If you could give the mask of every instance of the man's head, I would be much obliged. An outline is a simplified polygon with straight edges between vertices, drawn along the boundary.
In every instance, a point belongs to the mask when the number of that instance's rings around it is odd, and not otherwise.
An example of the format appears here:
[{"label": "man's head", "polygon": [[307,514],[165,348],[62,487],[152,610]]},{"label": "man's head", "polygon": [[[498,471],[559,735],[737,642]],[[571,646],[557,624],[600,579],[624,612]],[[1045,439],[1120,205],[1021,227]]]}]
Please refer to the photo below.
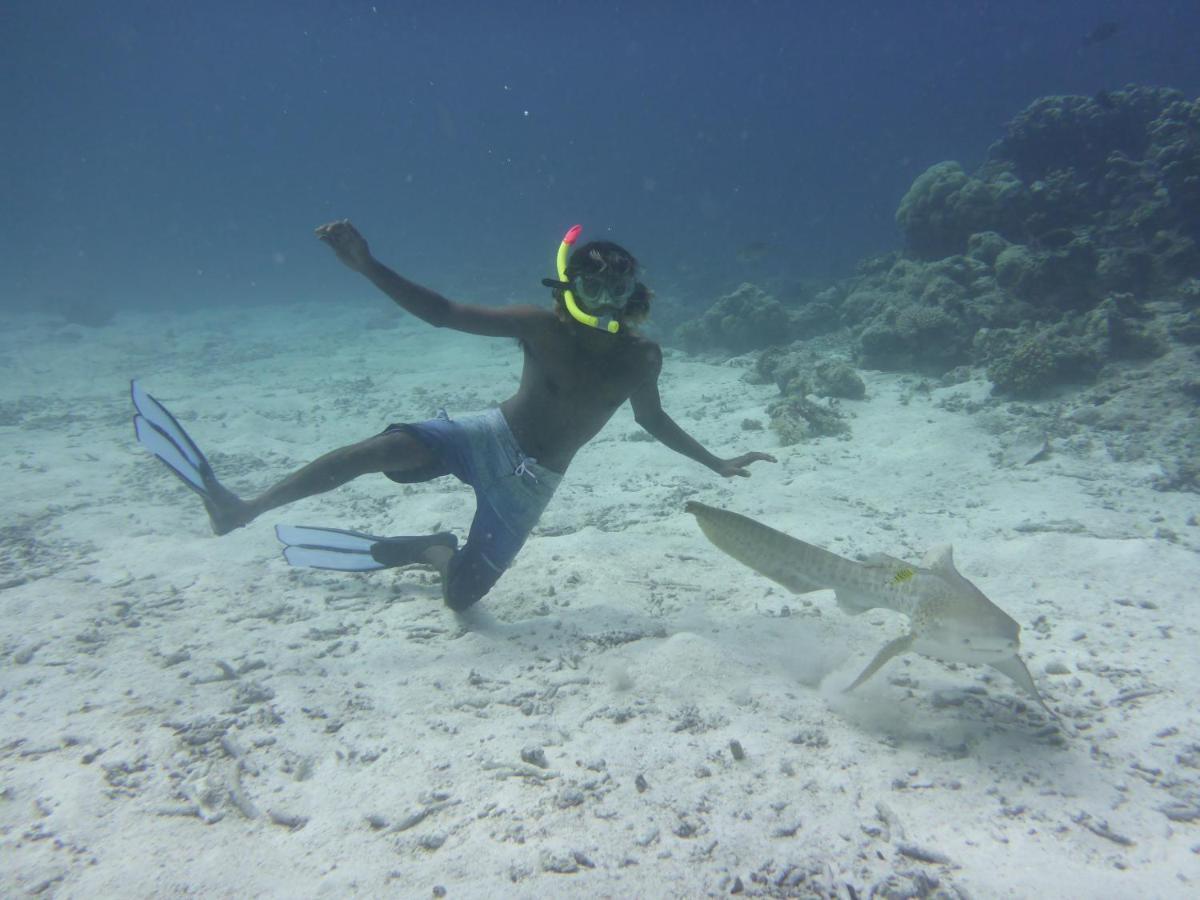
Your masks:
[{"label": "man's head", "polygon": [[649,312],[651,293],[637,278],[638,262],[626,249],[610,241],[592,241],[577,247],[571,255],[565,270],[565,283],[553,283],[556,308],[563,316],[569,315],[565,304],[564,289],[568,284],[578,307],[589,315],[610,317],[622,323],[635,323],[645,319]]}]

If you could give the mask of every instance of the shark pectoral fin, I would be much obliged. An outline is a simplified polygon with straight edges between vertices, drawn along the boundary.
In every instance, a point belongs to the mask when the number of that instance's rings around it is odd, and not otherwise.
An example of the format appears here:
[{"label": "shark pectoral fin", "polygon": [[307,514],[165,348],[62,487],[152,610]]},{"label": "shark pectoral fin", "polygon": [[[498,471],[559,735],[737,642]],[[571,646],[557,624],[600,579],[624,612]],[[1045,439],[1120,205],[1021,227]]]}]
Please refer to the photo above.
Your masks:
[{"label": "shark pectoral fin", "polygon": [[909,651],[914,641],[914,635],[906,634],[893,640],[887,644],[879,651],[871,662],[844,692],[850,692],[866,681],[884,665],[894,657]]},{"label": "shark pectoral fin", "polygon": [[1039,692],[1031,675],[1026,666],[1019,656],[1015,655],[999,662],[991,662],[991,666],[1008,677],[1030,696],[1053,718],[1058,718],[1055,714],[1046,704]]}]

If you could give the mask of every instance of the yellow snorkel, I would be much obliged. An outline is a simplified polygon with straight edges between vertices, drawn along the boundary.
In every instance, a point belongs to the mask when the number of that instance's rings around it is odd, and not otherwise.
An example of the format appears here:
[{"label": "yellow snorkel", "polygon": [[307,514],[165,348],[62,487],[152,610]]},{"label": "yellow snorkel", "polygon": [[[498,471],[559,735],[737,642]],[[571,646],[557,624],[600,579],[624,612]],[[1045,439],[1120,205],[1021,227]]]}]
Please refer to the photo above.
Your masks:
[{"label": "yellow snorkel", "polygon": [[[582,324],[614,334],[618,333],[621,325],[609,316],[599,317],[589,314],[579,307],[570,287],[563,287],[564,302],[567,310],[574,319]],[[569,229],[563,238],[557,253],[557,273],[561,283],[568,284],[566,269],[570,247],[574,244],[582,230],[582,225],[575,225]]]}]

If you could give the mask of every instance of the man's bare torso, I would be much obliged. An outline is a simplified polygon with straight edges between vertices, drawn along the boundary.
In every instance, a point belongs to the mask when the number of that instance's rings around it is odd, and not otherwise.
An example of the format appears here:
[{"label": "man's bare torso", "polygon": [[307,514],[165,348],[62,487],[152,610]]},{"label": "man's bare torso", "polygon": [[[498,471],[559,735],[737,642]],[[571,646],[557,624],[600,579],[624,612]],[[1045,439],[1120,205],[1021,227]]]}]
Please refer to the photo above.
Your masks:
[{"label": "man's bare torso", "polygon": [[577,451],[598,433],[615,412],[646,379],[656,377],[657,345],[627,332],[612,335],[565,322],[548,313],[545,327],[537,329],[534,337],[523,342],[524,366],[518,391],[500,406],[522,450],[553,471],[564,472]]}]

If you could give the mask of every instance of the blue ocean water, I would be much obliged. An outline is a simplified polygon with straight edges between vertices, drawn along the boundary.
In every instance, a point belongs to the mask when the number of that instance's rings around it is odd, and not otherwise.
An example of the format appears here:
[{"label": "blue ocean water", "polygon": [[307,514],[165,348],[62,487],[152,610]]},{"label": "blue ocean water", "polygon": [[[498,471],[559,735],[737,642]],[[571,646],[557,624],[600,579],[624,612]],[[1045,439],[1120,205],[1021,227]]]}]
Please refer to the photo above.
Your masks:
[{"label": "blue ocean water", "polygon": [[1039,95],[1093,93],[1134,82],[1177,88],[1194,97],[1200,86],[1194,51],[1200,7],[1178,2],[714,3],[459,3],[336,2],[167,4],[129,0],[101,3],[7,3],[0,11],[0,81],[5,135],[0,145],[0,306],[27,308],[61,298],[116,307],[295,302],[345,295],[346,278],[310,236],[313,225],[348,215],[368,233],[379,256],[407,274],[462,299],[496,302],[538,293],[559,235],[574,221],[633,248],[657,288],[705,304],[750,274],[801,278],[846,275],[861,257],[898,246],[895,205],[916,175],[944,158],[974,168],[1007,120]]}]

